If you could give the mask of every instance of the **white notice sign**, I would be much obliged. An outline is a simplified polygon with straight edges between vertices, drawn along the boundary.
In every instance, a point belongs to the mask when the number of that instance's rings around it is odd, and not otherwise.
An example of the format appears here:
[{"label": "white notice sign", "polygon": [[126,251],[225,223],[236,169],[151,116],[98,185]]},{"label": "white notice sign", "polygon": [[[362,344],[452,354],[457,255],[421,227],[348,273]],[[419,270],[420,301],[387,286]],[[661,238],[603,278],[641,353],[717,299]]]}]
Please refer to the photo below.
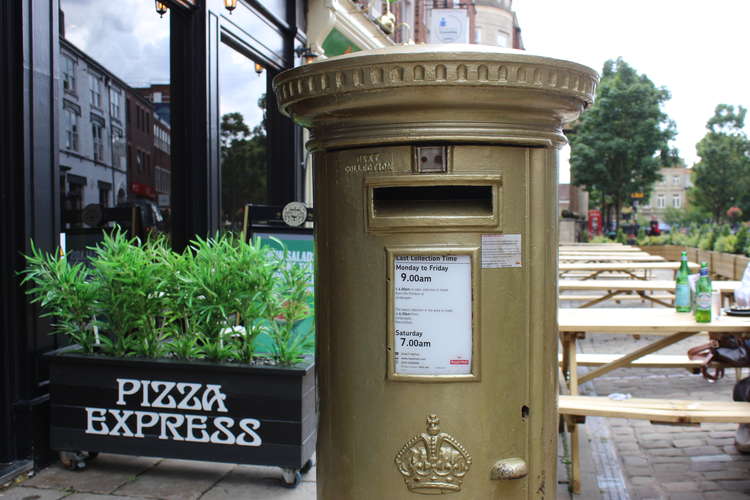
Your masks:
[{"label": "white notice sign", "polygon": [[471,257],[467,255],[408,255],[394,257],[394,359],[395,373],[403,375],[447,375],[472,373],[472,296]]},{"label": "white notice sign", "polygon": [[522,243],[521,234],[481,234],[481,268],[503,268],[522,267]]}]

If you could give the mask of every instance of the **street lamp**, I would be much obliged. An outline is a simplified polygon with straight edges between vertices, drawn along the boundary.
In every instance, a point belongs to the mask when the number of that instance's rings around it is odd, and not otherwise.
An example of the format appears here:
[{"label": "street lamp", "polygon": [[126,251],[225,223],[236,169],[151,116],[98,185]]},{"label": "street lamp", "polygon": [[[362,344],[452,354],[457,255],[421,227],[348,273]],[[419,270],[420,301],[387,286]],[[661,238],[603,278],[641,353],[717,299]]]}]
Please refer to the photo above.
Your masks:
[{"label": "street lamp", "polygon": [[155,2],[155,6],[156,12],[160,15],[160,19],[167,12],[168,8],[163,2],[156,0]]},{"label": "street lamp", "polygon": [[264,68],[261,64],[256,62],[254,66],[255,66],[255,70],[256,74],[261,75],[264,70]]},{"label": "street lamp", "polygon": [[312,62],[316,58],[320,55],[316,53],[309,47],[300,46],[302,47],[297,47],[294,51],[298,57],[302,57],[307,65]]},{"label": "street lamp", "polygon": [[236,8],[237,4],[237,0],[224,0],[225,7],[230,13],[230,15],[235,8]]}]

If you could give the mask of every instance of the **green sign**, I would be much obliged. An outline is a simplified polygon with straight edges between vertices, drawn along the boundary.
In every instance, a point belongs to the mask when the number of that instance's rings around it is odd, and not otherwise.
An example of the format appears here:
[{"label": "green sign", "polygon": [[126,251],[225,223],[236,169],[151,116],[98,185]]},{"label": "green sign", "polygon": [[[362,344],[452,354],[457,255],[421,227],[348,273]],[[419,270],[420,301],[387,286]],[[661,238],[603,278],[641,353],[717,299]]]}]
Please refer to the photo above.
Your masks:
[{"label": "green sign", "polygon": [[[309,267],[310,277],[310,286],[312,287],[314,283],[314,242],[312,234],[263,233],[261,232],[255,232],[253,238],[261,238],[261,245],[270,247],[280,254],[285,250],[279,243],[280,241],[286,249],[287,253],[287,257],[290,262],[302,264]],[[272,348],[271,339],[265,335],[261,335],[257,340],[257,351],[263,353],[268,353],[272,352]],[[314,315],[299,322],[295,327],[295,331],[306,332],[314,328]],[[308,354],[314,354],[314,346],[313,345]]]},{"label": "green sign", "polygon": [[331,57],[359,51],[362,49],[335,28],[334,27],[323,42],[322,47],[327,57]]},{"label": "green sign", "polygon": [[255,232],[252,237],[261,239],[261,245],[273,248],[279,255],[283,254],[284,249],[276,240],[280,241],[286,249],[288,260],[291,262],[309,266],[311,275],[311,284],[313,284],[314,254],[314,243],[312,234],[299,234],[271,233]]}]

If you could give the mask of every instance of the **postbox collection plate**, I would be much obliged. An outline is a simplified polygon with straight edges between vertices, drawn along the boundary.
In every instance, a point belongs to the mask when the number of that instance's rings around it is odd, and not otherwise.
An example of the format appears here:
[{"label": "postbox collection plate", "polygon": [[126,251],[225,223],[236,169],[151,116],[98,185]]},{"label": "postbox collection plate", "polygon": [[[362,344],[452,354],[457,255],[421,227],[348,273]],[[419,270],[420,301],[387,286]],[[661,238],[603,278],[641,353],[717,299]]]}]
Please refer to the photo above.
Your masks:
[{"label": "postbox collection plate", "polygon": [[441,382],[442,381],[479,381],[479,316],[477,295],[479,288],[479,247],[444,247],[386,247],[387,259],[388,295],[387,320],[388,380]]}]

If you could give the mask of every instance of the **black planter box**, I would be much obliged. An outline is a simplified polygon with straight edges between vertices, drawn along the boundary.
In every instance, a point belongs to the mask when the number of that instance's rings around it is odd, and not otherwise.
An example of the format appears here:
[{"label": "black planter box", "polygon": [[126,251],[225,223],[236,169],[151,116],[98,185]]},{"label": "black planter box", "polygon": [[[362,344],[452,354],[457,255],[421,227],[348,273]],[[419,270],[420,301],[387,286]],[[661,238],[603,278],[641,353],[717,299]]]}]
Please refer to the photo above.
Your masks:
[{"label": "black planter box", "polygon": [[304,469],[315,450],[317,424],[315,375],[313,361],[289,367],[258,367],[239,364],[110,357],[72,353],[69,347],[45,354],[50,366],[51,425],[51,448],[60,451],[86,451],[247,464],[278,466],[294,470]]}]

